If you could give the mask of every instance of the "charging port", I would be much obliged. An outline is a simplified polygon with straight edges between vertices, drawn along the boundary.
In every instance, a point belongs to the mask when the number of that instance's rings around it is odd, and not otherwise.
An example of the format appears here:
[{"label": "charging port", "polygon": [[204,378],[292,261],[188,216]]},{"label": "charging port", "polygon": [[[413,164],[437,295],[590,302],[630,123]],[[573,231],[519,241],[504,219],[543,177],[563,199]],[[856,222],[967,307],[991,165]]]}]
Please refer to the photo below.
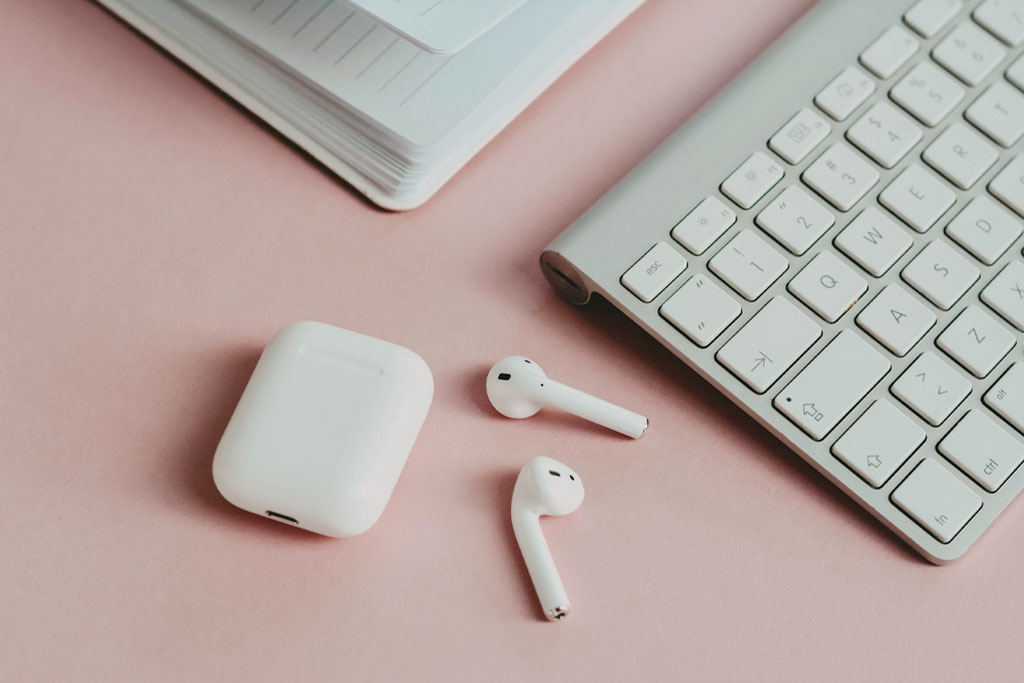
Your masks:
[{"label": "charging port", "polygon": [[267,510],[266,513],[268,517],[277,519],[297,525],[298,525],[298,521],[293,517],[278,513],[273,511]]}]

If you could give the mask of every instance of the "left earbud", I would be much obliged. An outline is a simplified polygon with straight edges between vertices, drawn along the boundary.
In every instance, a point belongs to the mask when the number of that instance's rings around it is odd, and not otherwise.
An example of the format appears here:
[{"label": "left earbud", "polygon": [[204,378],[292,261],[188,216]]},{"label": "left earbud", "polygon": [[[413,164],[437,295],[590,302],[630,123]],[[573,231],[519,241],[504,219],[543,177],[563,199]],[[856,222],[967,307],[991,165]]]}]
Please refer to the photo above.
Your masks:
[{"label": "left earbud", "polygon": [[486,386],[487,394],[492,404],[498,412],[507,417],[519,419],[535,415],[544,405],[551,405],[635,439],[641,438],[649,425],[646,417],[581,391],[549,379],[539,365],[529,359],[519,356],[511,356],[498,361],[491,369],[487,377]]},{"label": "left earbud", "polygon": [[511,506],[511,515],[513,530],[546,618],[553,621],[561,620],[569,614],[570,603],[540,526],[539,518],[544,515],[559,516],[567,515],[578,509],[584,498],[583,485],[576,473],[560,462],[549,457],[537,456],[528,461],[521,470],[514,487]]}]

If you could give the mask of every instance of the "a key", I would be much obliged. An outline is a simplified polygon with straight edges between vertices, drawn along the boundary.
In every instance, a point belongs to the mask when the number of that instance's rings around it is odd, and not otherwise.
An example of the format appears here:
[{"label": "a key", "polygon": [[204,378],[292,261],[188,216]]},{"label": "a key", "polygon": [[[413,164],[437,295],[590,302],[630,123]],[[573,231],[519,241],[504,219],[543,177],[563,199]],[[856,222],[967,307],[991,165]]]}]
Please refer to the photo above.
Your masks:
[{"label": "a key", "polygon": [[1024,0],[986,0],[974,10],[973,17],[977,22],[1006,44],[1012,47],[1019,46],[1024,40]]},{"label": "a key", "polygon": [[936,339],[936,345],[978,378],[985,378],[1014,346],[1016,341],[1014,336],[979,307],[971,304]]},{"label": "a key", "polygon": [[971,392],[970,382],[931,351],[924,351],[892,386],[891,391],[895,396],[932,426],[940,426]]},{"label": "a key", "polygon": [[716,198],[708,196],[703,200],[672,229],[671,234],[673,238],[688,250],[697,255],[701,254],[729,228],[737,221],[737,214]]},{"label": "a key", "polygon": [[891,498],[895,504],[942,543],[949,543],[981,508],[982,504],[980,497],[941,464],[932,458],[925,458],[903,482],[894,491]]},{"label": "a key", "polygon": [[741,307],[732,297],[705,275],[697,274],[691,278],[660,307],[660,315],[691,339],[694,343],[703,348],[711,344],[741,313]]},{"label": "a key", "polygon": [[1019,330],[1024,331],[1024,263],[1014,260],[1007,264],[997,276],[985,287],[980,296],[982,301]]},{"label": "a key", "polygon": [[946,232],[950,237],[983,263],[991,265],[1001,256],[1022,233],[1021,223],[985,195],[981,195],[973,199],[947,226]]},{"label": "a key", "polygon": [[1021,57],[1017,58],[1006,72],[1007,79],[1021,89],[1024,90],[1024,54]]},{"label": "a key", "polygon": [[869,206],[856,217],[834,240],[836,246],[866,271],[877,278],[883,275],[913,244],[912,238],[893,221],[873,206]]},{"label": "a key", "polygon": [[803,172],[802,177],[805,183],[841,211],[848,211],[879,179],[879,173],[844,143],[836,143],[830,147]]},{"label": "a key", "polygon": [[988,492],[996,492],[1024,460],[1024,445],[980,410],[970,410],[938,445],[938,451]]},{"label": "a key", "polygon": [[874,81],[858,67],[850,66],[843,71],[820,92],[816,96],[814,100],[816,105],[837,121],[843,121],[864,101],[873,93],[876,87]]},{"label": "a key", "polygon": [[764,393],[822,334],[821,328],[804,314],[782,297],[774,297],[731,339],[716,353],[716,359],[753,390],[758,393]]},{"label": "a key", "polygon": [[911,164],[883,190],[878,200],[917,232],[926,232],[955,202],[955,194],[944,184],[917,164]]},{"label": "a key", "polygon": [[930,165],[961,189],[968,189],[998,160],[998,151],[980,135],[962,123],[956,122],[948,128],[924,150],[923,159]]},{"label": "a key", "polygon": [[1019,362],[1012,365],[984,396],[984,403],[1018,431],[1024,434],[1024,363]]},{"label": "a key", "polygon": [[789,267],[788,261],[751,229],[745,229],[740,232],[708,262],[709,269],[720,277],[731,287],[747,300],[754,301]]},{"label": "a key", "polygon": [[820,442],[891,369],[890,363],[852,330],[846,329],[839,333],[819,355],[807,365],[773,401],[773,405],[813,439]]},{"label": "a key", "polygon": [[891,352],[900,357],[905,356],[936,323],[936,315],[896,283],[887,286],[856,318],[857,324]]},{"label": "a key", "polygon": [[933,49],[932,54],[934,59],[965,83],[971,86],[978,85],[996,66],[1006,56],[1006,50],[991,36],[972,22],[964,21]]},{"label": "a key", "polygon": [[832,447],[832,454],[843,462],[874,488],[880,488],[925,440],[925,432],[920,426],[885,399],[878,399],[868,409]]},{"label": "a key", "polygon": [[860,56],[860,63],[882,80],[891,77],[918,50],[920,43],[912,34],[901,26],[896,25],[889,28],[866,49]]},{"label": "a key", "polygon": [[916,66],[891,89],[890,96],[902,107],[927,126],[934,127],[955,107],[964,96],[964,89],[952,78],[931,62],[925,61]]},{"label": "a key", "polygon": [[1024,217],[1024,155],[1018,155],[989,183],[989,191],[1020,215]]},{"label": "a key", "polygon": [[847,132],[847,138],[884,168],[892,168],[922,139],[922,131],[911,119],[887,102],[881,101],[874,104]]},{"label": "a key", "polygon": [[829,124],[819,115],[808,109],[804,108],[786,123],[769,141],[769,147],[790,164],[798,164],[819,144],[827,137],[831,130]]},{"label": "a key", "polygon": [[1024,95],[1011,86],[1002,81],[996,81],[965,110],[965,117],[995,142],[1003,147],[1009,147],[1016,143],[1024,133]]},{"label": "a key", "polygon": [[979,270],[942,240],[935,240],[928,244],[902,271],[902,278],[934,304],[943,310],[949,310],[973,284],[979,277]]},{"label": "a key", "polygon": [[946,24],[961,11],[963,4],[961,0],[918,0],[904,15],[904,21],[921,36],[925,38],[930,38],[937,34]]},{"label": "a key", "polygon": [[686,260],[675,249],[664,242],[659,242],[622,275],[621,282],[625,287],[642,301],[649,302],[658,296],[687,266]]},{"label": "a key", "polygon": [[721,185],[721,191],[743,209],[749,209],[775,185],[781,180],[785,173],[782,167],[762,152],[755,152],[735,171]]},{"label": "a key", "polygon": [[755,222],[770,235],[794,254],[801,255],[826,231],[835,223],[835,216],[799,186],[789,186],[757,215]]},{"label": "a key", "polygon": [[867,289],[867,283],[849,267],[844,264],[832,253],[825,251],[815,256],[789,284],[787,289],[823,319],[831,323],[836,321],[848,310],[854,306]]}]

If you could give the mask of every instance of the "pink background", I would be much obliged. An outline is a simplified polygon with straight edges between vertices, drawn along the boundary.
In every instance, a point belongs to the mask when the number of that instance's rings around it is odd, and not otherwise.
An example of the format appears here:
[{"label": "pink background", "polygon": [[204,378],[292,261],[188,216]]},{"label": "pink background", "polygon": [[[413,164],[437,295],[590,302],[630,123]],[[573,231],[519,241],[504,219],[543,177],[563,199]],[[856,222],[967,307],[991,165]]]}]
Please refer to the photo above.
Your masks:
[{"label": "pink background", "polygon": [[[4,455],[0,484],[0,678],[7,680],[561,680],[707,678],[1020,678],[1024,671],[1024,508],[1013,504],[963,561],[942,569],[928,565],[606,303],[576,310],[555,297],[536,267],[538,251],[811,4],[808,0],[652,0],[573,69],[422,209],[401,215],[376,211],[229,102],[93,4],[68,0],[0,0],[0,311],[0,446]],[[211,456],[262,346],[278,328],[298,319],[318,319],[409,346],[425,357],[436,377],[435,403],[387,512],[372,531],[351,541],[320,538],[236,510],[218,496],[210,476]],[[507,508],[514,478],[524,460],[540,453],[562,458],[584,477],[588,500],[576,515],[544,524],[575,608],[566,624],[543,623],[511,534]],[[652,428],[642,441],[632,442],[550,412],[521,423],[499,418],[487,405],[482,378],[491,361],[514,352],[533,356],[553,375],[650,415]]]}]

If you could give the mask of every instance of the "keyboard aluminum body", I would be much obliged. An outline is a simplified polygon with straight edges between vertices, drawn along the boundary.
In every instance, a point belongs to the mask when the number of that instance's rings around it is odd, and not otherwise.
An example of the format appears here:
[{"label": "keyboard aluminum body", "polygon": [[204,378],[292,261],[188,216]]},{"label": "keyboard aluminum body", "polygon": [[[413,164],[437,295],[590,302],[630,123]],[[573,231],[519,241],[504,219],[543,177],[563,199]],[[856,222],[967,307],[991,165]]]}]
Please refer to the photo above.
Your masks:
[{"label": "keyboard aluminum body", "polygon": [[[957,26],[971,20],[979,2],[964,2],[961,10],[930,39],[914,34],[921,47],[892,76],[883,79],[869,73],[858,61],[860,54],[892,25],[910,30],[902,17],[912,3],[889,0],[822,0],[705,106],[557,238],[541,254],[541,267],[552,286],[571,303],[585,304],[594,293],[607,299],[930,561],[941,565],[960,557],[1024,487],[1024,467],[1018,468],[992,493],[938,451],[938,444],[971,410],[990,418],[1021,447],[1024,435],[982,401],[987,392],[1014,364],[1023,362],[1024,334],[980,300],[980,294],[1007,264],[1021,261],[1024,239],[1019,236],[990,266],[973,257],[946,234],[947,225],[974,197],[987,196],[1019,222],[1024,217],[988,192],[989,183],[1015,158],[1024,157],[1024,143],[1019,139],[1008,148],[987,140],[999,157],[966,191],[943,178],[921,158],[923,151],[955,121],[973,129],[963,112],[994,82],[1007,82],[1006,70],[1021,57],[1024,46],[1003,45],[1007,56],[975,86],[955,79],[966,95],[933,127],[911,117],[924,135],[893,168],[883,168],[846,139],[847,130],[877,102],[894,104],[888,92],[919,64],[933,61],[932,52]],[[772,405],[803,370],[841,333],[849,330],[891,365],[869,392],[819,441]],[[773,299],[783,299],[819,325],[823,333],[764,393],[757,393],[715,358],[717,353]],[[877,488],[832,453],[835,442],[879,399],[889,403],[923,430],[926,440]],[[980,506],[946,543],[940,539],[944,515],[936,513],[931,532],[894,502],[894,493],[921,465],[922,483],[936,462],[980,502]],[[892,392],[892,386],[925,351],[939,357],[969,383],[969,394],[939,426],[932,426]],[[660,308],[696,275],[715,283],[740,305],[741,313],[704,349],[660,315]],[[893,354],[854,321],[887,285],[896,283],[935,315],[936,322],[905,356]],[[786,272],[750,302],[708,268],[708,262],[745,228],[754,232],[788,260]],[[829,251],[866,281],[867,289],[836,322],[824,320],[786,288],[815,255]],[[755,217],[792,185],[798,185],[835,215],[835,223],[803,255],[795,255],[755,224]],[[938,346],[935,340],[969,305],[983,310],[1009,332],[1014,347],[982,378],[975,376]],[[866,207],[873,207],[900,226],[914,242],[880,277],[875,277],[834,246],[834,238]],[[933,241],[943,241],[978,269],[980,276],[948,311],[933,304],[901,276],[906,266]],[[835,143],[844,143],[877,172],[879,178],[863,198],[843,212],[801,181],[801,174]],[[879,202],[879,194],[910,165],[922,167],[951,190],[956,202],[925,232],[912,229]],[[685,270],[647,304],[623,285],[622,276],[656,244],[665,243],[686,260]],[[674,226],[707,197],[714,197],[736,214],[738,220],[699,255],[688,250],[670,236]],[[802,109],[809,109],[829,123],[832,132],[798,163],[790,165],[768,147],[768,140]],[[786,176],[747,210],[722,192],[722,183],[758,151],[782,168]],[[842,121],[836,121],[815,104],[815,96],[850,65],[862,69],[876,85],[872,94]],[[906,487],[904,498],[930,494]]]}]

